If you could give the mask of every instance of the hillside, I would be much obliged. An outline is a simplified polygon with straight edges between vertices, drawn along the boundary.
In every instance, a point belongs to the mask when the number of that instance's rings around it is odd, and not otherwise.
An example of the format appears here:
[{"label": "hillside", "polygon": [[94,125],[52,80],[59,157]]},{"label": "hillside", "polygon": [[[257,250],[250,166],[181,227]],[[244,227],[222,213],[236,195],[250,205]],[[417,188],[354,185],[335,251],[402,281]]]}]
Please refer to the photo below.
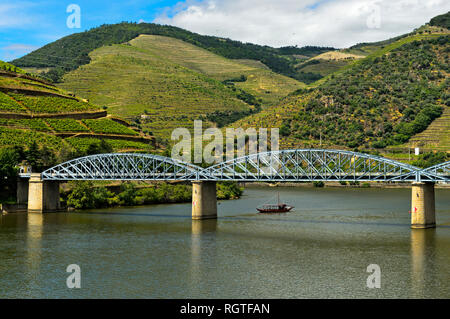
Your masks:
[{"label": "hillside", "polygon": [[[94,150],[101,144],[101,140],[106,141],[111,150],[118,151],[134,150],[139,151],[148,151],[153,149],[153,141],[151,136],[146,136],[141,132],[125,125],[121,120],[107,116],[107,112],[86,100],[69,93],[36,76],[0,61],[0,65],[7,65],[0,72],[0,148],[9,147],[20,147],[26,149],[35,143],[47,149],[53,154],[66,158],[71,154],[76,157],[87,153],[88,149]],[[14,72],[9,70],[15,70],[20,72]]]},{"label": "hillside", "polygon": [[[195,118],[207,121],[206,126],[261,127],[281,127],[282,147],[341,147],[372,150],[417,145],[427,148],[448,150],[449,64],[449,31],[446,27],[449,13],[434,19],[410,33],[383,41],[358,44],[347,49],[337,50],[330,48],[306,47],[273,48],[195,34],[178,28],[151,24],[129,24],[107,25],[58,40],[16,61],[26,71],[43,69],[48,77],[56,75],[59,88],[89,99],[91,103],[102,106],[112,114],[124,118],[146,134],[157,136],[158,142],[168,142],[173,129],[179,127],[191,128]],[[44,55],[50,57],[45,62]],[[301,79],[305,84],[294,79]]]},{"label": "hillside", "polygon": [[[390,145],[400,145],[416,134],[423,131],[450,105],[449,76],[449,41],[448,30],[443,33],[415,34],[401,38],[368,55],[366,58],[357,60],[340,70],[317,82],[314,87],[299,90],[279,106],[241,120],[232,126],[281,127],[284,147],[325,145],[329,147],[339,145],[351,148],[383,148]],[[449,133],[445,128],[440,132],[442,138]]]},{"label": "hillside", "polygon": [[356,60],[363,58],[365,56],[345,52],[345,50],[340,51],[331,51],[320,54],[305,61],[300,63],[296,66],[296,70],[305,74],[305,77],[311,77],[304,83],[311,83],[339,70]]},{"label": "hillside", "polygon": [[[258,111],[262,107],[273,105],[283,97],[301,87],[301,83],[263,68],[251,66],[227,59],[180,40],[159,36],[142,35],[124,44],[105,46],[94,51],[90,55],[91,63],[66,74],[58,86],[87,98],[95,104],[108,106],[108,111],[132,121],[139,122],[144,130],[149,131],[159,138],[169,140],[172,130],[178,127],[191,128],[194,120],[202,117],[221,126]],[[246,79],[243,83],[242,76]]]},{"label": "hillside", "polygon": [[32,52],[21,58],[11,61],[16,66],[31,68],[35,71],[41,70],[45,71],[45,75],[55,81],[59,81],[64,74],[90,62],[90,52],[103,46],[128,42],[142,34],[166,36],[184,41],[229,59],[247,59],[260,61],[273,71],[302,81],[302,75],[297,72],[294,67],[299,60],[311,57],[327,51],[334,50],[333,48],[307,47],[300,48],[294,47],[274,48],[210,36],[203,36],[180,28],[149,23],[123,23],[113,25],[104,25],[85,32],[69,35]]},{"label": "hillside", "polygon": [[[293,79],[270,71],[264,64],[255,60],[237,60],[227,59],[206,50],[177,39],[167,37],[147,35],[142,35],[129,42],[134,46],[147,50],[156,55],[164,55],[164,57],[175,63],[219,81],[223,81],[234,82],[235,86],[253,95],[259,99],[263,108],[276,104],[281,99],[304,85]],[[246,81],[231,81],[240,77],[245,75]]]}]

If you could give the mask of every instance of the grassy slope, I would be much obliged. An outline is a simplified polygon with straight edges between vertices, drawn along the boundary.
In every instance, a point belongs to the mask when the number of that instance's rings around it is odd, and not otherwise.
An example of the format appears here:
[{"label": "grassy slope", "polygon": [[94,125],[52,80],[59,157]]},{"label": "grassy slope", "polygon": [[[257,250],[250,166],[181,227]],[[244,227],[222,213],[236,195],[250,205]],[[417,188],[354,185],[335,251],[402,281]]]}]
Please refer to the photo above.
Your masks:
[{"label": "grassy slope", "polygon": [[[447,31],[443,32],[440,29],[438,34],[414,34],[410,36],[400,38],[396,41],[383,44],[379,49],[372,52],[366,58],[353,61],[348,65],[311,85],[311,90],[307,93],[291,96],[285,99],[284,103],[280,106],[268,109],[258,114],[251,115],[231,125],[234,127],[281,127],[286,120],[292,121],[296,114],[307,112],[304,108],[305,103],[316,94],[314,88],[319,88],[328,81],[333,78],[341,76],[347,72],[350,72],[364,61],[374,61],[375,58],[383,56],[394,50],[414,41],[420,40],[433,39],[444,34],[447,35]],[[439,140],[438,149],[449,150],[447,143],[449,134],[448,125],[448,117],[444,115],[442,118],[435,120],[436,123],[431,124],[429,128],[434,134],[438,134],[434,141]],[[281,148],[287,148],[301,146],[317,146],[320,140],[316,137],[311,137],[305,140],[300,140],[292,135],[281,139]],[[328,143],[327,147],[339,147],[343,145],[333,145],[333,143]],[[423,131],[421,136],[427,136],[430,131]],[[308,126],[309,123],[305,123],[297,122],[298,125]],[[318,117],[317,121],[324,120]],[[412,140],[417,139],[414,136]],[[432,144],[428,143],[429,147]]]},{"label": "grassy slope", "polygon": [[309,57],[334,49],[332,48],[306,47],[301,48],[293,47],[275,48],[247,43],[211,36],[206,36],[198,34],[172,26],[144,23],[127,23],[123,22],[115,25],[105,25],[82,32],[69,35],[11,62],[18,66],[49,71],[44,75],[56,81],[60,81],[62,75],[90,62],[89,53],[105,45],[120,44],[131,40],[142,34],[166,36],[182,40],[224,57],[232,59],[247,59],[258,60],[275,72],[298,79],[294,66],[297,60],[294,56],[303,55]]},{"label": "grassy slope", "polygon": [[[27,114],[46,113],[78,113],[86,111],[97,111],[100,107],[85,102],[81,99],[75,100],[65,91],[50,84],[34,80],[30,77],[22,78],[23,71],[20,71],[19,78],[0,73],[0,97],[0,147],[9,147],[14,145],[29,146],[33,140],[40,145],[45,145],[58,152],[62,145],[73,145],[75,149],[85,149],[87,142],[99,141],[95,139],[79,139],[76,144],[55,135],[57,133],[79,132],[90,133],[110,133],[134,136],[139,135],[136,131],[107,119],[89,120],[99,124],[95,129],[90,129],[81,122],[73,119],[48,119],[44,118],[32,119],[10,119],[2,117],[2,113],[23,113]],[[148,145],[138,142],[109,139],[115,150],[124,150],[128,149],[143,150],[149,150]],[[15,90],[27,90],[28,94],[24,94]],[[45,94],[58,94],[58,96]],[[9,64],[7,69],[11,69]]]},{"label": "grassy slope", "polygon": [[262,104],[263,108],[277,103],[283,97],[305,85],[293,79],[273,72],[267,69],[263,64],[258,61],[252,62],[226,59],[201,48],[173,38],[158,36],[146,35],[142,35],[137,38],[129,42],[133,45],[148,50],[159,56],[163,51],[165,57],[176,63],[220,81],[245,75],[249,79],[245,82],[239,82],[235,85],[241,88],[258,98],[262,99]]},{"label": "grassy slope", "polygon": [[229,60],[177,39],[158,36],[145,35],[132,40],[129,44],[106,46],[91,52],[91,63],[65,75],[60,87],[74,92],[99,105],[107,105],[109,112],[128,118],[136,117],[145,113],[150,117],[149,122],[142,125],[159,137],[168,138],[175,127],[191,128],[193,120],[199,118],[200,115],[219,110],[245,111],[251,107],[238,99],[235,92],[221,83],[220,80],[244,74],[249,78],[248,82],[235,84],[263,99],[266,104],[275,103],[283,96],[302,86],[299,82],[264,69],[253,67]]},{"label": "grassy slope", "polygon": [[410,139],[409,143],[405,143],[402,147],[418,147],[442,151],[450,151],[450,107],[446,106],[444,109],[443,115],[439,118],[433,121],[428,128],[424,131],[414,136]]},{"label": "grassy slope", "polygon": [[[385,42],[388,44],[378,45],[380,44],[369,45],[370,49],[365,53],[368,53],[365,59],[361,59],[355,60],[331,74],[315,82],[312,86],[314,87],[318,86],[326,81],[330,79],[331,76],[335,76],[344,72],[359,64],[363,61],[372,60],[378,57],[380,57],[406,44],[411,42],[423,40],[437,38],[443,35],[449,35],[448,31],[446,32],[440,32],[432,34],[413,34],[409,36],[404,37],[400,37],[397,41],[389,42]],[[350,51],[349,53],[353,54],[357,54],[359,53]]]}]

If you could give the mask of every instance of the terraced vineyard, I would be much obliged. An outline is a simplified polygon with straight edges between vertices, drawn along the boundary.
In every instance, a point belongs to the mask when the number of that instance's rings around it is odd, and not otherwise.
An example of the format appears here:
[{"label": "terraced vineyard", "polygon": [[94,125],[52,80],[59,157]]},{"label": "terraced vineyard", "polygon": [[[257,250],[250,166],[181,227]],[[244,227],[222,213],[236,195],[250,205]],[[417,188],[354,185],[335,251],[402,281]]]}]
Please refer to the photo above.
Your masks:
[{"label": "terraced vineyard", "polygon": [[[448,56],[450,40],[448,35],[436,34],[415,34],[387,45],[363,59],[355,61],[332,75],[317,82],[308,90],[300,90],[283,101],[282,105],[245,118],[232,125],[239,127],[279,127],[283,147],[325,147],[346,146],[353,149],[357,147],[382,149],[390,145],[398,147],[420,132],[416,138],[426,140],[426,136],[434,135],[434,145],[448,152],[448,116],[440,117],[442,111],[449,106],[449,71]],[[433,141],[428,140],[428,145],[433,145]],[[431,124],[429,131],[425,130]]]},{"label": "terraced vineyard", "polygon": [[[255,105],[250,105],[246,95],[241,90],[250,93],[258,104],[264,108],[275,104],[286,95],[303,86],[299,81],[272,72],[259,63],[251,65],[243,64],[214,54],[206,50],[176,39],[160,36],[142,35],[126,44],[107,46],[93,51],[90,56],[93,62],[65,75],[59,87],[72,91],[98,105],[107,105],[109,112],[133,121],[138,120],[144,130],[152,132],[156,136],[169,140],[172,130],[179,127],[192,128],[193,121],[201,117],[206,121],[205,126],[212,126],[207,115],[216,112],[225,112],[234,118],[239,118],[256,111]],[[232,85],[224,85],[222,81],[242,76],[246,77],[246,82],[236,82]]]},{"label": "terraced vineyard", "polygon": [[80,123],[80,121],[72,119],[47,119],[46,121],[52,128],[54,130],[57,132],[89,132],[89,130],[87,127]]},{"label": "terraced vineyard", "polygon": [[[128,127],[106,118],[78,120],[69,117],[77,115],[77,118],[91,117],[93,110],[102,116],[106,113],[97,106],[70,95],[69,93],[50,84],[28,75],[14,74],[10,70],[15,68],[8,67],[8,73],[0,72],[0,147],[21,146],[27,148],[34,142],[51,150],[57,154],[65,147],[70,149],[78,154],[83,154],[89,147],[90,143],[100,143],[99,139],[89,138],[90,134],[96,137],[99,133],[107,138],[114,151],[129,150],[148,151],[153,148],[150,137],[147,135],[147,143],[113,139],[115,135],[122,135],[126,138],[134,138],[140,134]],[[84,138],[75,138],[68,141],[65,137],[82,134]],[[41,118],[22,118],[27,116],[31,117],[37,115]],[[55,115],[64,118],[48,118]]]},{"label": "terraced vineyard", "polygon": [[56,150],[60,149],[63,142],[62,139],[53,135],[39,132],[32,130],[13,129],[5,127],[0,126],[0,147],[23,146],[27,146],[31,145],[33,141],[37,142],[41,145],[46,145],[51,149]]},{"label": "terraced vineyard", "polygon": [[179,121],[180,116],[184,116],[184,122],[191,122],[201,115],[217,110],[227,110],[235,112],[247,112],[251,110],[250,106],[237,98],[237,94],[220,82],[207,77],[202,74],[192,71],[142,49],[126,45],[115,45],[97,49],[91,54],[92,62],[66,75],[60,87],[67,89],[87,98],[92,102],[98,105],[107,105],[110,113],[132,120],[146,113],[148,120],[141,124],[143,128],[165,138],[169,138],[172,127],[178,127],[185,124]]},{"label": "terraced vineyard", "polygon": [[135,131],[110,119],[100,119],[94,120],[90,119],[86,119],[82,122],[90,129],[96,133],[104,134],[108,134],[131,135],[137,135],[139,134]]},{"label": "terraced vineyard", "polygon": [[[152,151],[155,149],[148,144],[139,142],[133,141],[109,139],[103,139],[114,148],[113,149],[123,152],[124,151]],[[96,143],[100,143],[101,141],[100,139],[92,138],[83,138],[71,137],[65,140],[65,141],[77,149],[81,151],[86,151],[91,144]]]},{"label": "terraced vineyard", "polygon": [[300,88],[305,86],[303,83],[288,77],[273,72],[259,61],[247,60],[242,61],[238,60],[227,59],[211,52],[180,40],[168,37],[153,35],[141,35],[129,42],[132,45],[144,49],[156,55],[163,56],[173,62],[195,71],[199,72],[217,80],[222,81],[239,77],[243,75],[248,79],[243,82],[239,82],[235,83],[236,87],[240,88],[252,94],[257,98],[261,100],[262,107],[264,108],[275,104],[288,94]]},{"label": "terraced vineyard", "polygon": [[405,147],[419,147],[427,149],[433,149],[441,151],[450,151],[450,107],[446,106],[441,117],[432,122],[432,124],[424,131],[416,135],[411,138],[408,144],[402,145]]},{"label": "terraced vineyard", "polygon": [[50,96],[30,96],[19,94],[9,92],[8,95],[21,104],[33,113],[63,113],[80,112],[98,110],[98,107],[95,106],[88,103],[82,102],[67,98],[56,97]]},{"label": "terraced vineyard", "polygon": [[50,131],[49,127],[44,120],[40,119],[8,119],[0,118],[0,125],[3,126],[15,128],[19,128],[33,130],[37,131],[46,132]]},{"label": "terraced vineyard", "polygon": [[4,93],[0,92],[0,111],[13,112],[26,112],[27,110],[10,96]]}]

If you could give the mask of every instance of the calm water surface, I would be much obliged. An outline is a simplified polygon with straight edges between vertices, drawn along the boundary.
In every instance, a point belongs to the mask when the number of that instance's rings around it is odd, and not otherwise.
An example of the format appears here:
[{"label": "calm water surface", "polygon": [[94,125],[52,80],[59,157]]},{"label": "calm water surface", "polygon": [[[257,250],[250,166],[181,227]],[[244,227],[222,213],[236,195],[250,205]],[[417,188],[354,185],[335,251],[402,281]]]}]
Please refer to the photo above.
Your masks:
[{"label": "calm water surface", "polygon": [[[143,207],[50,214],[8,214],[0,217],[0,297],[5,298],[287,298],[398,298],[450,298],[450,190],[436,190],[437,228],[430,230],[410,230],[410,189],[254,188],[246,190],[242,199],[220,202],[218,221],[191,221],[191,204],[159,205]],[[275,195],[278,190],[284,201],[296,206],[295,211],[287,214],[271,215],[256,214],[255,207]],[[66,287],[66,266],[77,263],[81,268],[82,288],[71,290]],[[381,289],[369,289],[365,286],[368,274],[365,270],[369,264],[378,264],[381,268]]]}]

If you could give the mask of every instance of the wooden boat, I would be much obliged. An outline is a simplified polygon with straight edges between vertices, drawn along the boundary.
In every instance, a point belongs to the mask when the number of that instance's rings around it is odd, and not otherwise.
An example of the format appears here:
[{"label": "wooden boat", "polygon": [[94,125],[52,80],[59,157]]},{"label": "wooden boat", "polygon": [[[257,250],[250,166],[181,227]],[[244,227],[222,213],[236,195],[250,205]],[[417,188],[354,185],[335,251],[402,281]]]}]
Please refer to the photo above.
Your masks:
[{"label": "wooden boat", "polygon": [[288,205],[284,203],[281,203],[279,197],[279,193],[278,195],[278,200],[277,204],[265,204],[260,206],[256,208],[260,213],[283,213],[288,212],[294,208],[293,206]]}]

